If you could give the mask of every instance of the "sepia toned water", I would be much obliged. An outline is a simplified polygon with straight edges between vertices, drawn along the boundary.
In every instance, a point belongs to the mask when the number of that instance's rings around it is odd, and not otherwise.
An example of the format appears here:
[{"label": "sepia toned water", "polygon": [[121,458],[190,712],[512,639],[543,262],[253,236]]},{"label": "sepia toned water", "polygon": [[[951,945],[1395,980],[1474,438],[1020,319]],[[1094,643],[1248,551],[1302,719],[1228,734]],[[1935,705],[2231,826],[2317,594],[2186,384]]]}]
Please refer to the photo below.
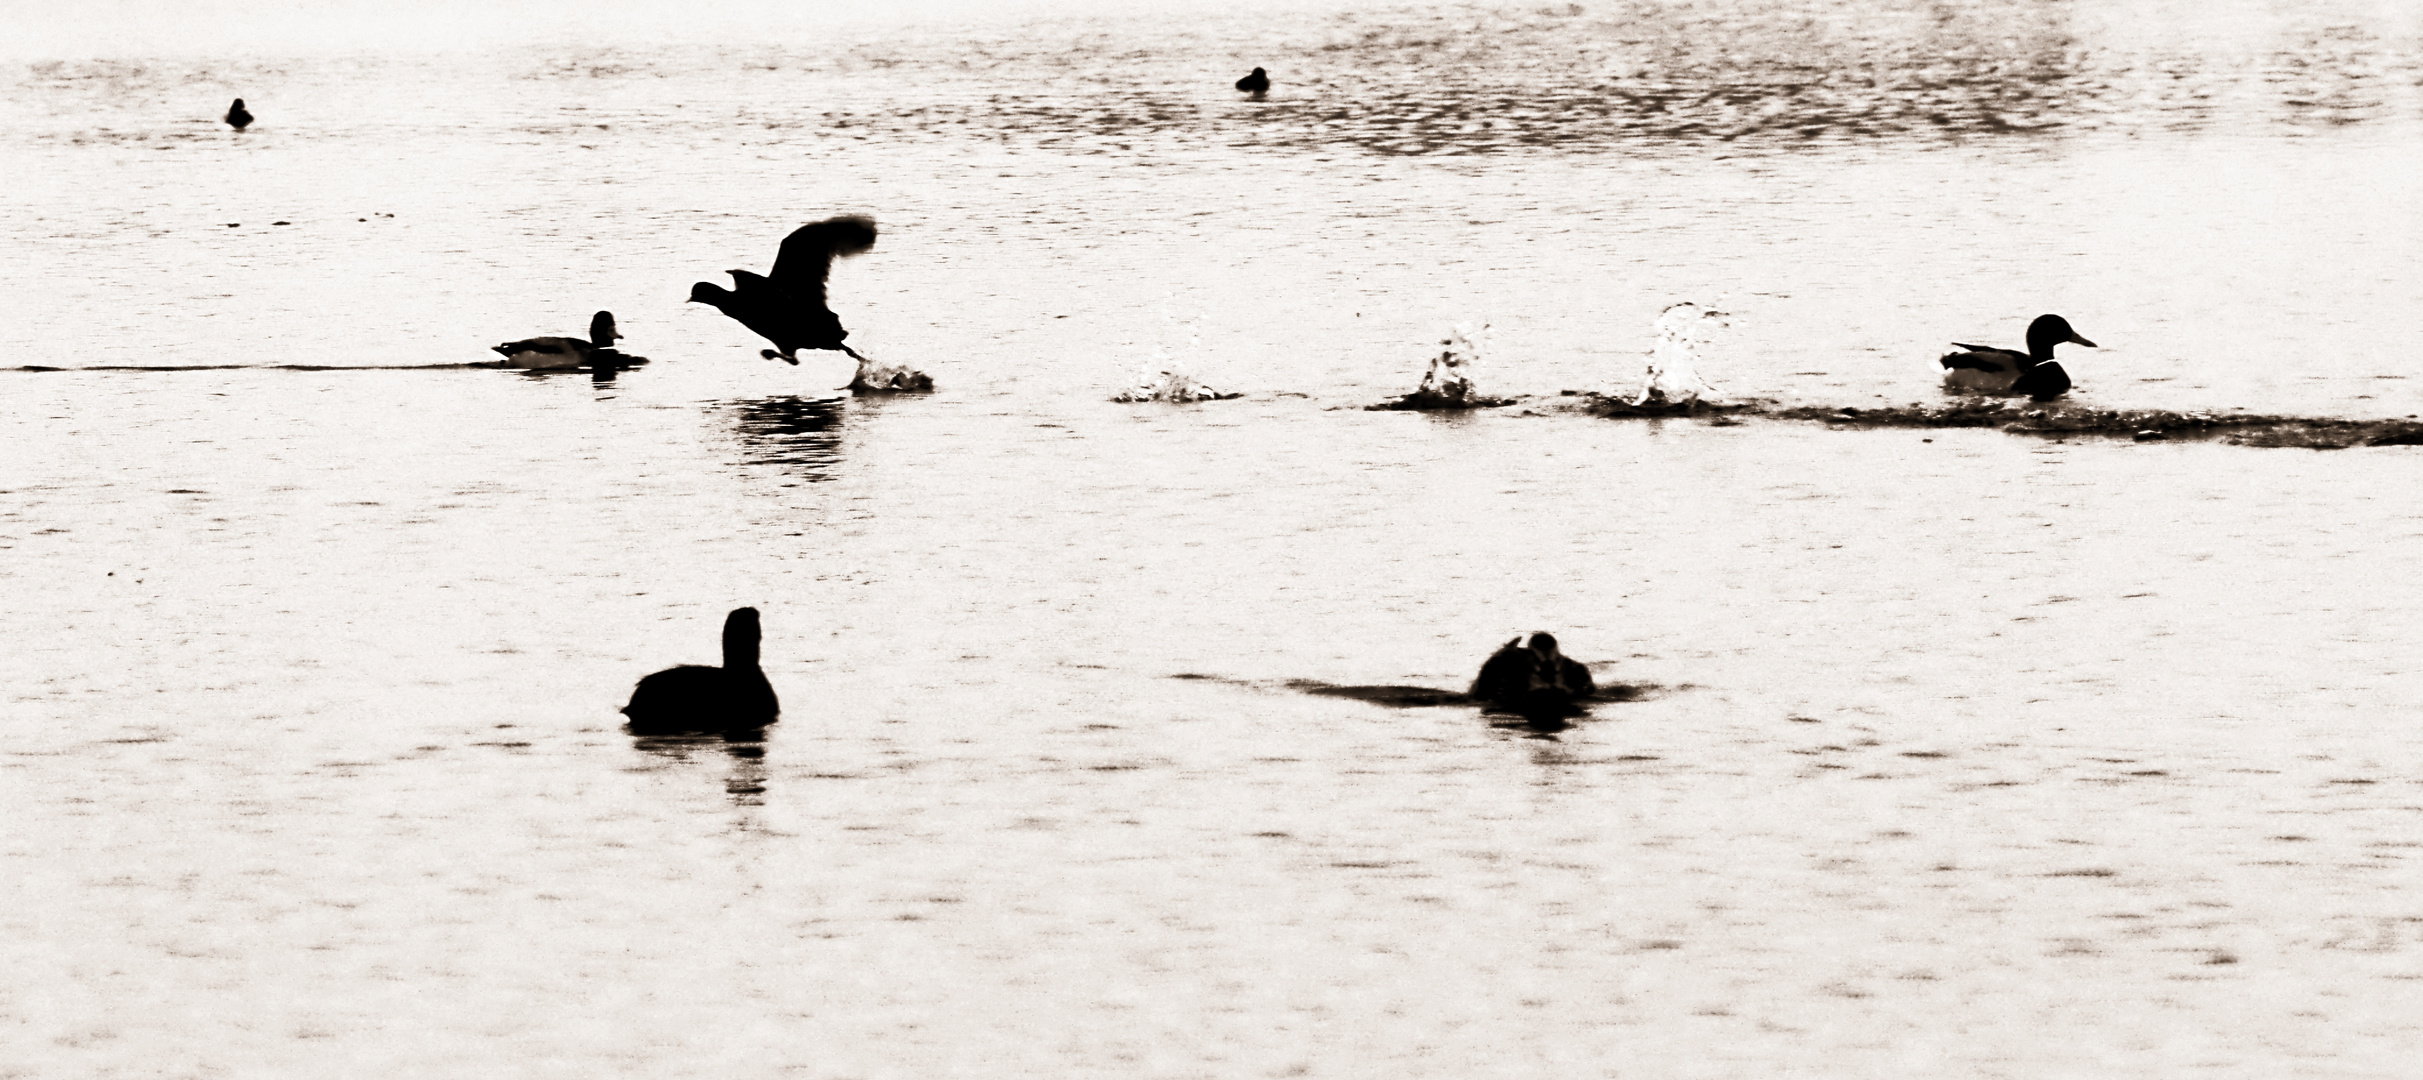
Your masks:
[{"label": "sepia toned water", "polygon": [[[745,43],[491,43],[474,52],[34,57],[0,78],[0,596],[0,966],[0,1076],[2401,1077],[2423,1047],[2423,456],[2411,446],[2333,451],[1583,417],[1559,391],[1634,389],[1669,304],[1729,313],[1696,365],[1722,397],[1861,406],[1937,401],[1935,357],[1953,340],[2018,344],[2031,316],[2059,311],[2102,348],[2063,350],[2081,404],[2380,418],[2423,413],[2407,344],[2423,311],[2423,25],[2398,5],[1721,2],[903,23]],[[846,360],[763,361],[759,339],[686,296],[690,282],[769,265],[785,232],[837,211],[878,217],[878,247],[835,266],[831,295],[855,345],[934,375],[934,395],[848,399]],[[1491,724],[1468,707],[1395,708],[1304,690],[1317,684],[1461,687],[1493,647],[1534,628],[1638,695],[1551,737]],[[615,711],[646,671],[713,659],[726,610],[764,611],[766,668],[786,711],[762,743],[632,738]],[[608,381],[462,368],[504,339],[577,332],[604,307],[650,364]],[[1481,388],[1523,403],[1459,417],[1362,409],[1412,389],[1451,323],[1489,324]],[[1181,406],[1110,401],[1169,356],[1237,400]],[[1277,84],[1260,103],[1227,88],[1258,64]],[[239,136],[216,119],[239,94],[261,120]]]}]

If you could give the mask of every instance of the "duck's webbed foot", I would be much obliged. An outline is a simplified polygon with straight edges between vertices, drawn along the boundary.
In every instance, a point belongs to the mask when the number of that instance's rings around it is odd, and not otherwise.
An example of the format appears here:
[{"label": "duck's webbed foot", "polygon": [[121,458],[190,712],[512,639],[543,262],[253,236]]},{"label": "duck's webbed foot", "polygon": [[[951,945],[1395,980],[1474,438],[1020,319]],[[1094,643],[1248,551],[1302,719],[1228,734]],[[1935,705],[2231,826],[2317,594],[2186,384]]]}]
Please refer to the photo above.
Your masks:
[{"label": "duck's webbed foot", "polygon": [[766,359],[773,360],[778,359],[795,366],[799,363],[796,357],[770,349],[761,349],[761,356]]}]

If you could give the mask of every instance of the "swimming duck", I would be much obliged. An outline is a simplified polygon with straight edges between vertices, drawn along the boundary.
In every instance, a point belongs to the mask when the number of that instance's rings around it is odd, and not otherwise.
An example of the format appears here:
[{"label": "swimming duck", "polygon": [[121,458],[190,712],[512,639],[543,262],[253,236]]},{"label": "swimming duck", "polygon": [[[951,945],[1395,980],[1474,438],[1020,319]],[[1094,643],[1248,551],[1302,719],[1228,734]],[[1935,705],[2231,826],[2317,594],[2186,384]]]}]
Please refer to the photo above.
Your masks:
[{"label": "swimming duck", "polygon": [[1238,91],[1249,93],[1257,100],[1261,99],[1269,90],[1271,83],[1264,69],[1256,66],[1250,73],[1236,82],[1235,87]]},{"label": "swimming duck", "polygon": [[237,130],[242,132],[255,118],[246,110],[243,99],[236,98],[224,118],[225,122]]},{"label": "swimming duck", "polygon": [[620,711],[629,718],[629,729],[634,735],[742,730],[761,727],[778,719],[779,702],[759,664],[761,637],[760,614],[754,607],[742,607],[729,613],[722,635],[723,666],[681,665],[648,675],[636,685],[629,703]]},{"label": "swimming duck", "polygon": [[2023,394],[2042,402],[2067,393],[2073,383],[2053,357],[2054,346],[2065,342],[2094,348],[2096,344],[2077,334],[2063,317],[2047,313],[2034,320],[2027,331],[2027,352],[1954,342],[1959,351],[1941,356],[1945,389],[2002,394]]},{"label": "swimming duck", "polygon": [[1588,667],[1562,655],[1552,634],[1536,631],[1525,644],[1521,635],[1509,641],[1486,660],[1468,694],[1486,705],[1532,717],[1566,716],[1596,692]]},{"label": "swimming duck", "polygon": [[876,222],[864,216],[844,216],[803,225],[783,241],[769,277],[742,270],[730,270],[736,288],[728,290],[708,282],[695,283],[688,301],[708,304],[773,343],[777,349],[760,351],[762,356],[796,365],[798,349],[840,350],[856,359],[859,355],[842,342],[848,335],[827,305],[826,285],[834,258],[860,254],[872,248],[877,236]]},{"label": "swimming duck", "polygon": [[610,312],[600,311],[593,316],[589,341],[562,337],[539,337],[501,344],[491,349],[505,358],[498,366],[536,370],[565,370],[583,367],[623,367],[646,362],[644,358],[630,356],[610,347],[621,335]]}]

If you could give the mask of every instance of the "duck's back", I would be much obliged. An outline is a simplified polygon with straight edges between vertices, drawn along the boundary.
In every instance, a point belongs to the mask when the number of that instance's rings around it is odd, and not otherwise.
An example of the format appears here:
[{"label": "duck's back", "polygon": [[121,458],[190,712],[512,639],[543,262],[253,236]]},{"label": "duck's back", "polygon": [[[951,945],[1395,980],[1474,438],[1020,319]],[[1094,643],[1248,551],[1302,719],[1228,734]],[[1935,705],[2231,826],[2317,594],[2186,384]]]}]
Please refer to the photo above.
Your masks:
[{"label": "duck's back", "polygon": [[2024,364],[2025,356],[2005,350],[1955,343],[1959,351],[1945,354],[1938,362],[1945,370],[1943,385],[1947,389],[2002,393],[2010,391]]},{"label": "duck's back", "polygon": [[589,343],[561,337],[541,337],[502,344],[492,349],[505,357],[504,366],[538,369],[572,368],[581,366],[593,348]]},{"label": "duck's back", "polygon": [[713,731],[762,726],[779,718],[779,704],[762,671],[691,665],[682,665],[645,676],[636,686],[629,704],[622,708],[634,732]]}]

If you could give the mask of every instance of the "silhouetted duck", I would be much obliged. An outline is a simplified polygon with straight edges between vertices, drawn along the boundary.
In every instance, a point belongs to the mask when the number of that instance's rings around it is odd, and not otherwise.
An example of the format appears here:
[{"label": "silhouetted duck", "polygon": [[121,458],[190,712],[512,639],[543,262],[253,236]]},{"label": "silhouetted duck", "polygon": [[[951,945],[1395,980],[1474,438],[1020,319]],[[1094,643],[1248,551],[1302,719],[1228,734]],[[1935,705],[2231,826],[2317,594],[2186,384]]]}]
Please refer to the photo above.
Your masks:
[{"label": "silhouetted duck", "polygon": [[491,349],[506,358],[497,366],[538,370],[565,370],[583,367],[624,367],[648,362],[644,358],[627,355],[610,347],[621,335],[610,312],[600,311],[593,316],[589,341],[563,337],[539,337],[501,344]]},{"label": "silhouetted duck", "polygon": [[243,99],[236,97],[224,118],[225,122],[240,132],[255,120],[245,107]]},{"label": "silhouetted duck", "polygon": [[1535,718],[1569,715],[1594,694],[1596,689],[1587,666],[1562,655],[1553,636],[1545,632],[1532,633],[1526,646],[1520,636],[1513,638],[1486,660],[1468,694],[1483,704]]},{"label": "silhouetted duck", "polygon": [[2073,384],[2064,369],[2052,360],[2055,344],[2072,343],[2088,347],[2098,347],[2074,331],[2062,316],[2047,313],[2034,320],[2027,331],[2027,352],[1954,342],[1955,348],[1963,351],[1941,356],[1945,389],[2002,394],[2023,394],[2039,401],[2051,400],[2068,391]]},{"label": "silhouetted duck", "polygon": [[759,664],[761,633],[759,611],[747,606],[729,613],[722,632],[723,666],[681,665],[648,675],[636,685],[629,703],[621,710],[629,719],[629,730],[635,734],[726,731],[761,727],[778,719],[779,703]]},{"label": "silhouetted duck", "polygon": [[760,350],[763,357],[796,364],[799,349],[839,350],[857,359],[859,355],[842,342],[848,335],[827,305],[826,285],[834,258],[860,254],[871,249],[877,238],[876,222],[864,216],[843,216],[801,226],[784,240],[769,277],[742,270],[729,271],[737,287],[730,291],[709,282],[697,282],[688,301],[709,304],[774,344],[775,350]]},{"label": "silhouetted duck", "polygon": [[1236,82],[1235,87],[1238,91],[1249,93],[1256,99],[1261,99],[1269,90],[1271,83],[1264,69],[1256,66],[1250,73]]}]

